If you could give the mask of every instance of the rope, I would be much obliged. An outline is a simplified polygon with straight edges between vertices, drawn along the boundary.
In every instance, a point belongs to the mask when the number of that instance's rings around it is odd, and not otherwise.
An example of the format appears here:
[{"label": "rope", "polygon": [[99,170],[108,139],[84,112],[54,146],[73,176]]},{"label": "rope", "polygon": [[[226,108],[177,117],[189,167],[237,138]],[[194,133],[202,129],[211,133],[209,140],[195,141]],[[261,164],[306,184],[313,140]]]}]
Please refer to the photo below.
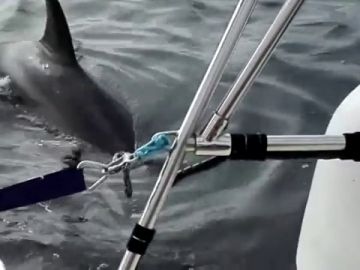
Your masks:
[{"label": "rope", "polygon": [[167,134],[160,133],[156,134],[152,137],[151,141],[137,149],[134,153],[134,156],[137,158],[142,159],[164,151],[170,151],[171,141]]}]

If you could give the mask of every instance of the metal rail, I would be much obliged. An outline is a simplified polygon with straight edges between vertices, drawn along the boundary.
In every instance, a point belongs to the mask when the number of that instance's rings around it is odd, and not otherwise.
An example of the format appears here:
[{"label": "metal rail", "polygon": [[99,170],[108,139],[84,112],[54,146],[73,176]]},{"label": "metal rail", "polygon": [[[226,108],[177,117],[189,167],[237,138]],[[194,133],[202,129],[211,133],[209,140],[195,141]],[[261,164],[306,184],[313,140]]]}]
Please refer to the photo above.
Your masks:
[{"label": "metal rail", "polygon": [[229,119],[233,113],[237,105],[245,96],[248,92],[256,78],[268,61],[280,39],[304,2],[304,0],[287,0],[281,9],[261,42],[241,74],[239,76],[225,98],[204,128],[201,133],[201,136],[208,140],[212,140],[221,134],[227,126]]},{"label": "metal rail", "polygon": [[[240,0],[236,8],[227,28],[204,77],[200,85],[196,95],[191,105],[179,130],[177,138],[174,143],[170,154],[165,162],[151,195],[150,196],[142,216],[140,219],[139,224],[144,227],[150,229],[154,228],[156,221],[176,176],[178,170],[182,162],[185,152],[185,147],[188,139],[193,132],[196,124],[207,105],[221,77],[232,52],[239,37],[247,23],[249,17],[254,9],[257,0]],[[135,270],[139,262],[141,255],[132,252],[127,249],[118,270]]]},{"label": "metal rail", "polygon": [[[157,219],[166,199],[184,157],[187,143],[194,130],[198,121],[211,98],[220,80],[227,63],[238,39],[255,7],[257,0],[240,0],[217,49],[192,103],[179,130],[178,135],[166,160],[153,190],[138,224],[146,229],[153,229]],[[211,121],[204,131],[205,139],[210,138],[214,131],[223,131],[225,127],[218,128],[223,118],[228,119],[234,109],[236,104],[250,87],[258,74],[267,61],[283,33],[297,12],[304,0],[287,0],[272,26],[242,74],[229,93],[229,95],[220,107],[216,116],[221,116],[221,120]],[[118,269],[121,270],[135,270],[142,256],[127,250]],[[244,92],[241,96],[238,89],[244,89]]]},{"label": "metal rail", "polygon": [[[296,151],[300,152],[313,151],[335,151],[344,150],[346,146],[346,141],[344,135],[267,135],[267,152],[291,152]],[[224,134],[211,141],[208,141],[201,137],[193,138],[189,140],[185,150],[188,152],[192,152],[199,156],[230,156],[232,149],[232,142],[230,134]]]},{"label": "metal rail", "polygon": [[334,151],[341,150],[345,149],[346,144],[345,137],[342,135],[336,136],[338,135],[293,135],[289,136],[268,136],[268,144],[267,151],[270,152],[303,151]]}]

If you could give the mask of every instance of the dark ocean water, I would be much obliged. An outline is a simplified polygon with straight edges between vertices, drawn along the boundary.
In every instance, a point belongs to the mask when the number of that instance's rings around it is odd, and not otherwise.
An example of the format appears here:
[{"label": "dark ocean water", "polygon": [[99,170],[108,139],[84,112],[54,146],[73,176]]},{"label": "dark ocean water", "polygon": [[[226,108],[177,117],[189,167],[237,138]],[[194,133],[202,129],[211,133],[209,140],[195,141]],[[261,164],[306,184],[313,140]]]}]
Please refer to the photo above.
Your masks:
[{"label": "dark ocean water", "polygon": [[[106,89],[124,95],[136,120],[137,142],[142,144],[155,132],[179,127],[235,6],[237,1],[163,0],[125,0],[121,1],[61,0],[68,20],[82,65],[93,74]],[[157,227],[158,233],[139,269],[182,269],[212,270],[219,269],[270,270],[295,270],[296,247],[302,216],[310,186],[314,163],[310,161],[228,162],[217,168],[189,178],[173,190],[163,211]],[[284,36],[273,56],[232,120],[229,130],[239,132],[265,132],[269,134],[322,134],[332,114],[339,103],[360,81],[360,2],[356,0],[308,0]],[[0,257],[10,269],[117,269],[129,235],[149,195],[157,176],[155,172],[140,168],[133,173],[135,194],[132,200],[126,199],[122,191],[122,182],[115,177],[93,193],[73,196],[0,214]],[[59,161],[62,155],[68,152],[73,143],[62,136],[55,136],[36,123],[34,116],[6,103],[0,103],[0,187],[56,170],[61,166]],[[26,0],[2,0],[0,6],[0,42],[40,38],[44,26],[44,1]],[[239,43],[208,112],[214,109],[252,53],[284,1],[260,1],[242,39]],[[87,155],[103,162],[111,157],[95,151]],[[85,222],[77,217],[86,217]]]}]

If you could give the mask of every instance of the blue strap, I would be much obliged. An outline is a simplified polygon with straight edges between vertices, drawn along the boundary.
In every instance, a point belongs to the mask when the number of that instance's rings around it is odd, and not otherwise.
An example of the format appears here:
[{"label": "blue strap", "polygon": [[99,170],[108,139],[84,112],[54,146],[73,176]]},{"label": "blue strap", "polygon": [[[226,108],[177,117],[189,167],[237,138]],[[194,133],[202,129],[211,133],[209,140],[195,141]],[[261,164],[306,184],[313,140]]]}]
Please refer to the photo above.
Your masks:
[{"label": "blue strap", "polygon": [[171,141],[166,134],[157,134],[152,137],[152,138],[150,142],[137,149],[134,154],[136,158],[145,158],[151,155],[161,152],[165,150],[169,150],[171,145]]},{"label": "blue strap", "polygon": [[0,190],[0,211],[3,211],[33,204],[40,202],[74,194],[86,190],[86,186],[83,171],[81,170],[70,168],[46,175],[42,177],[31,179],[27,181],[4,188]]}]

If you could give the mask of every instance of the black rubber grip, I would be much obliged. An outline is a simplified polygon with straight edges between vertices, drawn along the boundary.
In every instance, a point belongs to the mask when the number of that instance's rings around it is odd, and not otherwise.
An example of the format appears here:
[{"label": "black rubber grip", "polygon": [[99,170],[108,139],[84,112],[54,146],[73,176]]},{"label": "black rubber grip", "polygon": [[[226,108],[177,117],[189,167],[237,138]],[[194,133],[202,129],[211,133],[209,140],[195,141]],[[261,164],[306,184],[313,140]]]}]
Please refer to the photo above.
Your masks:
[{"label": "black rubber grip", "polygon": [[231,150],[230,159],[239,160],[257,160],[261,161],[267,159],[267,136],[264,134],[231,134],[232,145]]},{"label": "black rubber grip", "polygon": [[127,244],[127,249],[135,254],[144,255],[155,234],[155,230],[146,228],[138,224],[136,224],[133,231],[131,236]]},{"label": "black rubber grip", "polygon": [[351,159],[356,161],[360,161],[360,132],[357,132],[353,133],[346,133],[344,134],[346,142],[346,146],[344,150],[342,151],[342,155],[339,157],[342,159]]}]

